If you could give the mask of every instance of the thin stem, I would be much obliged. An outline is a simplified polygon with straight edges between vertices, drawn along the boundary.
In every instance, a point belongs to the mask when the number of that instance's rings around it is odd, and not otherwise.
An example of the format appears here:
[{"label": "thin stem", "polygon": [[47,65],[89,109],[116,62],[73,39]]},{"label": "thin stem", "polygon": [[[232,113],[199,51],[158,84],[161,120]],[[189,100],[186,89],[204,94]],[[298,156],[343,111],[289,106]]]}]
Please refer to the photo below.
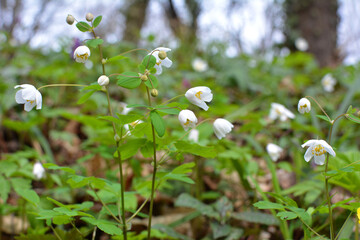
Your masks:
[{"label": "thin stem", "polygon": [[130,78],[139,78],[141,77],[134,76],[130,76],[118,73],[115,73],[111,74],[108,76],[109,78],[113,76],[122,76]]},{"label": "thin stem", "polygon": [[136,216],[143,208],[146,204],[148,202],[149,198],[147,198],[139,208],[126,222],[129,223],[135,216],[136,218]]},{"label": "thin stem", "polygon": [[99,200],[101,203],[109,213],[118,223],[122,224],[121,220],[115,216],[112,212],[108,207],[104,201],[103,203],[103,201],[99,196],[95,190],[96,189],[92,188],[91,184],[90,187],[94,192],[96,196]]},{"label": "thin stem", "polygon": [[92,240],[95,240],[96,234],[97,226],[95,226],[93,232],[92,236]]},{"label": "thin stem", "polygon": [[[334,240],[335,237],[333,219],[332,215],[331,200],[329,194],[329,188],[328,184],[329,178],[327,175],[329,158],[330,154],[328,153],[327,153],[325,165],[324,176],[325,174],[325,193],[327,201],[328,209],[329,213],[330,229],[330,236],[331,240]],[[333,122],[331,122],[331,126],[329,132],[329,138],[328,140],[330,145],[331,143],[331,141],[333,125],[335,121]],[[335,119],[337,120],[339,117]]]},{"label": "thin stem", "polygon": [[71,220],[70,223],[77,232],[83,237],[84,237],[84,236],[81,232],[75,225]]},{"label": "thin stem", "polygon": [[125,55],[125,54],[137,51],[145,50],[143,51],[151,52],[149,50],[142,48],[136,48],[138,49],[133,49],[119,54],[113,57],[115,57]]},{"label": "thin stem", "polygon": [[311,231],[316,235],[322,239],[327,239],[325,238],[319,234],[313,229],[305,222],[300,218],[299,218],[302,223]]},{"label": "thin stem", "polygon": [[161,105],[165,105],[165,104],[174,100],[180,97],[184,96],[184,94],[183,94],[176,96],[160,104]]},{"label": "thin stem", "polygon": [[52,87],[64,86],[68,86],[75,87],[73,86],[78,87],[86,87],[89,85],[74,84],[51,84],[49,85],[45,85],[38,88],[37,90],[39,90],[43,88]]},{"label": "thin stem", "polygon": [[61,238],[51,224],[50,227],[54,233],[54,235],[55,235],[57,239],[62,240],[62,238]]},{"label": "thin stem", "polygon": [[338,238],[343,230],[346,224],[350,218],[353,213],[353,212],[352,210],[344,223],[338,233],[336,237],[335,236],[335,240],[338,239]]},{"label": "thin stem", "polygon": [[[153,123],[151,123],[152,128],[153,146],[153,170],[152,183],[150,201],[150,206],[149,213],[148,228],[147,239],[150,240],[151,236],[151,223],[153,211],[154,194],[155,190],[155,184],[157,167],[156,144],[156,140],[155,131]],[[149,89],[147,86],[146,89],[148,98],[149,106],[151,106],[151,100],[150,96]]]},{"label": "thin stem", "polygon": [[313,97],[309,96],[304,97],[307,98],[311,98],[318,106],[321,110],[326,116],[328,118],[329,122],[333,122],[332,121],[331,119],[322,107],[317,101],[317,99],[316,101]]},{"label": "thin stem", "polygon": [[[123,232],[123,236],[124,240],[127,240],[127,231],[125,214],[124,191],[125,191],[124,184],[123,173],[122,164],[121,153],[119,149],[119,145],[122,139],[122,135],[120,138],[120,142],[116,140],[117,155],[117,159],[119,167],[120,174],[121,206],[121,213]],[[99,44],[98,46],[100,57],[100,62],[102,66],[102,71],[103,75],[106,75],[105,68],[105,61],[103,61],[103,57],[102,44]],[[105,89],[108,105],[108,114],[113,117],[113,113],[112,111],[110,98],[108,90],[107,86]],[[116,129],[115,124],[116,123],[112,122],[114,136],[117,136],[117,132]],[[93,28],[91,31],[95,39],[97,38],[96,34]],[[111,213],[110,211],[111,215],[114,215]],[[122,125],[121,128],[123,127]]]}]

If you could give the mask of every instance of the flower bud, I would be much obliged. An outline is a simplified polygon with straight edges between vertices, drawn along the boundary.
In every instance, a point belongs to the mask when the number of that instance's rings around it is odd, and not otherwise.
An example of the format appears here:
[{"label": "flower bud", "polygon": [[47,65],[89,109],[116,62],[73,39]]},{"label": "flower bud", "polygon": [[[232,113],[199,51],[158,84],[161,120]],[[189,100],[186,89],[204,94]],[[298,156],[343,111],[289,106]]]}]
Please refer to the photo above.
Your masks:
[{"label": "flower bud", "polygon": [[115,134],[114,139],[116,142],[119,142],[121,139],[119,135],[117,134]]},{"label": "flower bud", "polygon": [[70,25],[72,25],[74,23],[75,19],[72,15],[68,14],[67,19],[66,17],[66,22]]},{"label": "flower bud", "polygon": [[163,51],[159,51],[158,57],[162,60],[164,60],[167,56],[166,52],[162,50]]},{"label": "flower bud", "polygon": [[101,63],[104,65],[106,64],[107,60],[106,59],[102,59]]},{"label": "flower bud", "polygon": [[98,84],[101,86],[107,86],[109,83],[109,78],[105,75],[101,75],[98,79]]},{"label": "flower bud", "polygon": [[151,96],[153,97],[157,97],[158,95],[158,91],[156,89],[152,89],[151,92]]},{"label": "flower bud", "polygon": [[86,19],[89,23],[90,22],[94,19],[94,17],[92,13],[87,13],[86,15]]},{"label": "flower bud", "polygon": [[144,74],[145,75],[141,75],[140,79],[143,81],[147,81],[148,79],[148,77]]}]

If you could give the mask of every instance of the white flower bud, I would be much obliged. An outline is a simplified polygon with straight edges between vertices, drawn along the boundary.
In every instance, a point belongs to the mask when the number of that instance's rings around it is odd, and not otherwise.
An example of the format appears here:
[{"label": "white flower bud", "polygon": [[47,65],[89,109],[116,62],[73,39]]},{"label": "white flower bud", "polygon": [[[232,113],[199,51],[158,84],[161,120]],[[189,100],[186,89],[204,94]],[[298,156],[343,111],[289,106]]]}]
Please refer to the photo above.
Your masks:
[{"label": "white flower bud", "polygon": [[308,113],[309,113],[311,109],[311,105],[310,101],[306,98],[301,98],[298,103],[298,110],[301,114]]},{"label": "white flower bud", "polygon": [[39,180],[44,177],[45,173],[45,169],[44,168],[40,162],[36,162],[34,165],[33,169],[33,173],[35,176],[37,180]]},{"label": "white flower bud", "polygon": [[72,15],[69,14],[66,19],[66,22],[70,25],[72,25],[74,23],[75,19]]},{"label": "white flower bud", "polygon": [[280,157],[283,151],[283,149],[277,145],[272,143],[269,143],[266,147],[266,149],[272,160],[272,161],[276,162]]},{"label": "white flower bud", "polygon": [[90,49],[86,46],[80,46],[76,48],[74,52],[74,56],[73,56],[76,62],[83,63],[85,63],[90,55]]},{"label": "white flower bud", "polygon": [[186,132],[189,128],[194,128],[196,125],[198,121],[195,115],[192,111],[188,110],[183,110],[179,112],[178,118],[180,122],[180,123]]},{"label": "white flower bud", "polygon": [[109,78],[105,75],[101,75],[98,79],[98,81],[97,79],[99,85],[102,86],[107,86],[109,83]]},{"label": "white flower bud", "polygon": [[232,128],[234,127],[232,123],[225,119],[219,118],[214,121],[213,126],[214,132],[217,137],[219,140],[226,136],[227,133],[231,132]]},{"label": "white flower bud", "polygon": [[90,22],[94,19],[94,15],[91,13],[87,13],[86,15],[86,19],[89,23]]}]

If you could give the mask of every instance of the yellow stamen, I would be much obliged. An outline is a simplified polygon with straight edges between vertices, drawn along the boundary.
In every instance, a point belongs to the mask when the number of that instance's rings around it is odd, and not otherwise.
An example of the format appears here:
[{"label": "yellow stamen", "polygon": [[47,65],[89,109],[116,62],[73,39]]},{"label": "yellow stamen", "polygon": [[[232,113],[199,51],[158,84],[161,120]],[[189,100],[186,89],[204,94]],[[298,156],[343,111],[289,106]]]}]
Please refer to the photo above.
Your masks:
[{"label": "yellow stamen", "polygon": [[318,156],[320,156],[326,153],[326,151],[323,146],[319,145],[318,145],[312,149],[312,154]]},{"label": "yellow stamen", "polygon": [[184,124],[186,126],[190,124],[191,122],[188,118]]},{"label": "yellow stamen", "polygon": [[300,106],[300,108],[307,108],[307,104],[303,104],[305,105]]},{"label": "yellow stamen", "polygon": [[195,95],[200,101],[201,99],[201,97],[202,91],[198,91]]},{"label": "yellow stamen", "polygon": [[85,53],[81,55],[77,54],[76,53],[77,58],[80,58],[86,60],[88,59],[88,53]]},{"label": "yellow stamen", "polygon": [[32,104],[36,101],[32,100],[26,100],[26,101],[31,103]]},{"label": "yellow stamen", "polygon": [[162,64],[161,63],[161,61],[155,63],[158,65]]}]

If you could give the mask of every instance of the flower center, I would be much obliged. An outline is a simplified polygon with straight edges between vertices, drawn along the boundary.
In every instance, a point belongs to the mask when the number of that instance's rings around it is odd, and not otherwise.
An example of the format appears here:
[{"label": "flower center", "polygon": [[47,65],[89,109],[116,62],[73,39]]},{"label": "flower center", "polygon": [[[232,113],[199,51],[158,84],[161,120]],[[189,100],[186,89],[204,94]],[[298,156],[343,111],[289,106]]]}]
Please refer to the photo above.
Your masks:
[{"label": "flower center", "polygon": [[307,108],[307,104],[305,104],[299,107],[302,109],[303,108]]},{"label": "flower center", "polygon": [[191,122],[188,118],[184,124],[186,126],[190,124]]},{"label": "flower center", "polygon": [[80,58],[86,60],[88,59],[88,53],[86,53],[79,55],[80,54],[76,54],[77,58]]},{"label": "flower center", "polygon": [[156,62],[157,65],[159,66],[161,63],[161,61]]},{"label": "flower center", "polygon": [[202,91],[198,91],[195,95],[200,101],[201,99],[201,97]]},{"label": "flower center", "polygon": [[282,113],[279,108],[275,108],[275,112],[279,115],[282,115]]},{"label": "flower center", "polygon": [[312,154],[318,156],[320,156],[326,153],[326,151],[323,146],[319,145],[318,145],[312,149]]},{"label": "flower center", "polygon": [[32,104],[36,101],[32,100],[26,100],[26,101],[31,103],[29,104]]}]

